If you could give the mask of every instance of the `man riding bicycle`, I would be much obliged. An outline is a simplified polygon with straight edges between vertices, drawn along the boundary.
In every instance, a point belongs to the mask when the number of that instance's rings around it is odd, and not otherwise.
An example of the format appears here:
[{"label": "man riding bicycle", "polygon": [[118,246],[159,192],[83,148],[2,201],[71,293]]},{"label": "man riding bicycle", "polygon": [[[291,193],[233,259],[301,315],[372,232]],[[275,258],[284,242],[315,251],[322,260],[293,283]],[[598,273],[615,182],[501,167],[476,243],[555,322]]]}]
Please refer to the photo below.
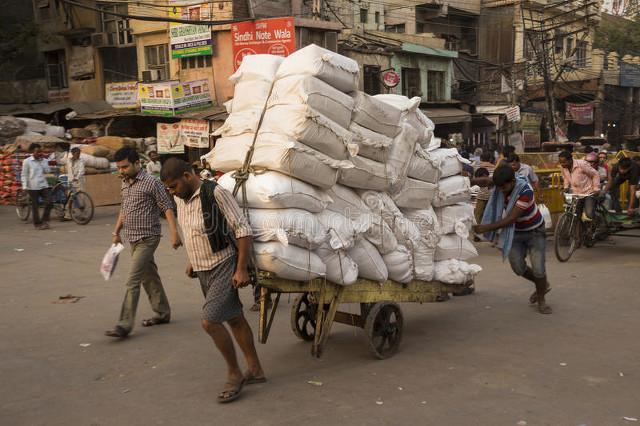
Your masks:
[{"label": "man riding bicycle", "polygon": [[623,183],[628,182],[629,190],[626,214],[630,215],[634,213],[634,205],[636,194],[636,190],[640,177],[640,167],[629,158],[625,157],[619,160],[617,164],[612,167],[609,173],[609,178],[606,186],[603,191],[605,194],[611,192],[613,203],[613,208],[619,213],[622,209],[620,203],[620,188]]},{"label": "man riding bicycle", "polygon": [[584,196],[578,207],[578,213],[583,221],[588,221],[593,220],[595,214],[596,200],[595,196],[598,194],[600,187],[600,179],[598,171],[593,168],[589,163],[583,160],[573,159],[572,154],[568,151],[562,151],[559,155],[559,162],[562,169],[564,190],[572,194]]}]

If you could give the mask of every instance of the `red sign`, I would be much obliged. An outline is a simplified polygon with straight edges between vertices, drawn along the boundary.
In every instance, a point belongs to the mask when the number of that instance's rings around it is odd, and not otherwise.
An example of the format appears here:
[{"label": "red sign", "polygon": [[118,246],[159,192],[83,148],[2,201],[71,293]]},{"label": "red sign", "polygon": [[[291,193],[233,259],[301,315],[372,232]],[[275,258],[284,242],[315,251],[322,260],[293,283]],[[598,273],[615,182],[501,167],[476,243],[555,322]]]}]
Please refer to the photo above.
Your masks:
[{"label": "red sign", "polygon": [[566,102],[566,109],[567,113],[566,118],[568,120],[573,120],[576,124],[585,125],[589,125],[593,123],[593,103],[590,102],[578,104],[579,103],[574,103]]},{"label": "red sign", "polygon": [[399,84],[400,78],[398,74],[393,70],[388,70],[383,73],[382,77],[383,83],[387,88],[391,88],[395,87]]},{"label": "red sign", "polygon": [[256,54],[269,54],[286,57],[295,50],[295,30],[293,17],[286,17],[284,18],[276,18],[239,22],[231,25],[231,31],[234,61],[234,70],[237,70],[245,56]]}]

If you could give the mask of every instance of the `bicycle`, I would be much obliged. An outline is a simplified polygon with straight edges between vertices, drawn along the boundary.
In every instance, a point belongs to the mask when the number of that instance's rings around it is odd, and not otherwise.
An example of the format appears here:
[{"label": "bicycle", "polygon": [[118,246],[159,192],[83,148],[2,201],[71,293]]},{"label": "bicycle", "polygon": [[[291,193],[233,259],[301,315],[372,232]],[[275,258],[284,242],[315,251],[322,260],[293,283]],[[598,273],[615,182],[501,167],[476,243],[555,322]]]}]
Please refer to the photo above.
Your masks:
[{"label": "bicycle", "polygon": [[[52,202],[53,206],[52,211],[60,220],[64,220],[67,211],[74,222],[80,225],[86,225],[92,220],[94,213],[94,204],[89,194],[83,191],[76,190],[72,187],[68,187],[65,175],[61,175],[57,180],[51,191]],[[16,212],[19,219],[25,222],[29,220],[32,210],[31,199],[27,190],[19,189],[16,199]]]}]

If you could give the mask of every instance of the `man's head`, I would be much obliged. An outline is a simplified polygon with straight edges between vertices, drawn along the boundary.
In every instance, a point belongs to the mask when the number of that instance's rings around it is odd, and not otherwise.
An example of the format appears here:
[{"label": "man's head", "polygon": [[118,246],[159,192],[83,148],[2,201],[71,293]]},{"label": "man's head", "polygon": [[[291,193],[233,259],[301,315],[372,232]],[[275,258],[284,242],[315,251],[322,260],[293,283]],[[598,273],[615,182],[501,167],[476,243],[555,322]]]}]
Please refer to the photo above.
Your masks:
[{"label": "man's head", "polygon": [[70,150],[72,157],[73,160],[78,160],[80,157],[81,152],[80,148],[76,147],[75,147],[73,148]]},{"label": "man's head", "polygon": [[607,161],[607,153],[605,152],[601,152],[598,154],[598,158],[601,165],[605,164]]},{"label": "man's head", "polygon": [[183,160],[176,158],[171,158],[163,163],[160,175],[162,181],[169,190],[170,193],[182,199],[187,200],[193,195],[200,185],[199,177],[195,174],[191,165]]},{"label": "man's head", "polygon": [[594,148],[591,146],[586,146],[584,150],[585,154],[588,154],[594,152]]},{"label": "man's head", "polygon": [[624,157],[619,160],[618,165],[620,174],[621,173],[627,173],[632,166],[632,161],[629,157]]},{"label": "man's head", "polygon": [[141,165],[139,156],[136,150],[132,148],[125,147],[116,151],[114,158],[118,170],[121,176],[125,178],[133,178],[139,173]]},{"label": "man's head", "polygon": [[43,158],[44,156],[41,145],[40,145],[36,143],[31,143],[28,149],[28,150],[33,156],[34,158],[39,159]]},{"label": "man's head", "polygon": [[483,162],[492,162],[493,158],[493,156],[492,152],[488,151],[483,151],[481,155],[480,156],[480,160]]},{"label": "man's head", "polygon": [[507,160],[509,164],[514,171],[515,172],[519,170],[521,166],[520,158],[517,154],[513,154],[509,156]]},{"label": "man's head", "polygon": [[510,145],[505,145],[502,150],[502,154],[504,158],[508,158],[511,155],[515,153],[515,147]]},{"label": "man's head", "polygon": [[474,176],[474,177],[478,178],[491,176],[487,168],[481,167],[475,171]]},{"label": "man's head", "polygon": [[585,160],[595,169],[598,169],[599,163],[599,161],[597,156],[593,151],[585,156]]},{"label": "man's head", "polygon": [[573,159],[572,154],[568,151],[561,151],[559,154],[559,163],[562,168],[571,169],[573,165]]},{"label": "man's head", "polygon": [[502,165],[496,169],[493,174],[493,182],[497,189],[501,191],[505,196],[505,197],[510,195],[515,185],[515,173],[513,169],[509,166],[502,166]]},{"label": "man's head", "polygon": [[159,154],[156,152],[158,151],[150,151],[148,154],[150,160],[154,162],[160,161],[159,160]]}]

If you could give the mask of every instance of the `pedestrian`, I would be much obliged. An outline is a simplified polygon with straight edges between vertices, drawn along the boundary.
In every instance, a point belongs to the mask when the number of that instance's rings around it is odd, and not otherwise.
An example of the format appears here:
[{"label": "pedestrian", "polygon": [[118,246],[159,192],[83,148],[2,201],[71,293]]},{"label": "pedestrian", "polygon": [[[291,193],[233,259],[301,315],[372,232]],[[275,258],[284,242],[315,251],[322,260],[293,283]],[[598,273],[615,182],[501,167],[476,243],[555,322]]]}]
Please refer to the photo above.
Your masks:
[{"label": "pedestrian", "polygon": [[142,321],[142,325],[146,327],[169,323],[171,316],[170,308],[154,258],[154,254],[161,238],[160,214],[164,213],[168,223],[171,236],[172,246],[175,250],[182,244],[178,233],[172,204],[168,193],[160,181],[146,173],[142,168],[138,153],[132,148],[122,148],[115,152],[114,160],[123,180],[121,188],[122,202],[120,211],[113,234],[113,244],[122,243],[120,234],[123,230],[123,239],[131,245],[132,264],[126,284],[127,288],[118,323],[114,328],[105,332],[106,336],[123,338],[128,336],[133,328],[140,292],[140,287],[143,286],[155,315],[151,318]]},{"label": "pedestrian", "polygon": [[640,167],[628,157],[623,157],[616,164],[611,167],[609,179],[604,189],[605,194],[610,193],[613,204],[613,208],[617,213],[622,211],[620,200],[620,189],[623,183],[628,182],[629,189],[628,192],[628,200],[626,212],[630,216],[635,210],[636,191],[640,177]]},{"label": "pedestrian", "polygon": [[585,196],[578,204],[578,214],[581,219],[585,221],[594,220],[596,201],[594,197],[600,190],[600,180],[598,172],[585,160],[573,159],[571,152],[567,151],[562,151],[559,155],[559,162],[562,170],[564,191],[572,194]]},{"label": "pedestrian", "polygon": [[[476,204],[474,212],[477,223],[481,221],[485,208],[490,196],[490,191],[489,187],[482,184],[476,198]],[[481,169],[485,169],[489,173],[485,176],[492,177],[495,166],[491,161],[493,156],[490,151],[484,151],[481,155],[479,164],[475,168],[474,177],[477,178],[484,177],[484,174],[478,176],[478,171]]]},{"label": "pedestrian", "polygon": [[500,156],[496,162],[496,167],[503,165],[503,162],[507,162],[509,158],[512,154],[515,154],[515,147],[510,145],[505,145],[502,149],[501,154]]},{"label": "pedestrian", "polygon": [[483,149],[479,147],[473,151],[473,154],[470,159],[472,162],[472,166],[476,167],[480,162],[481,160],[480,158],[483,152]]},{"label": "pedestrian", "polygon": [[[40,145],[36,143],[32,143],[29,147],[30,156],[22,162],[21,179],[22,189],[27,191],[31,200],[33,223],[36,229],[41,230],[50,229],[49,225],[50,213],[52,208],[51,189],[45,175],[50,172],[48,161]],[[44,204],[44,211],[41,219],[40,217],[40,203],[41,199]]]},{"label": "pedestrian", "polygon": [[159,179],[160,177],[161,165],[160,158],[157,151],[153,150],[148,153],[149,160],[146,165],[146,169],[148,174]]},{"label": "pedestrian", "polygon": [[[178,221],[184,236],[188,259],[186,274],[190,277],[198,277],[205,300],[203,308],[201,324],[206,333],[210,336],[226,361],[228,371],[225,385],[217,397],[219,403],[231,402],[240,396],[244,384],[261,383],[266,381],[255,347],[252,331],[242,312],[242,306],[238,294],[238,288],[251,284],[248,268],[252,249],[252,230],[232,194],[213,181],[202,181],[187,162],[176,158],[170,158],[164,163],[160,177],[175,199],[178,209]],[[238,345],[242,351],[248,364],[248,370],[244,373],[240,370],[232,338],[224,324],[228,324]]]},{"label": "pedestrian", "polygon": [[[545,262],[546,235],[543,217],[535,201],[533,189],[526,179],[516,175],[512,168],[503,166],[496,168],[493,174],[494,187],[482,220],[482,224],[474,226],[474,231],[478,234],[484,234],[487,239],[497,244],[502,252],[503,258],[508,258],[512,269],[516,275],[521,276],[534,283],[536,289],[529,299],[530,304],[537,304],[538,312],[549,315],[553,310],[546,303],[545,295],[551,290],[547,278]],[[530,265],[527,264],[527,256],[530,260]]]},{"label": "pedestrian", "polygon": [[542,205],[543,199],[542,191],[540,185],[539,179],[533,168],[529,165],[521,162],[520,157],[516,154],[511,154],[508,160],[508,162],[514,171],[516,175],[526,178],[531,186],[533,187],[537,196],[537,202]]},{"label": "pedestrian", "polygon": [[67,157],[66,170],[68,178],[69,184],[75,191],[83,191],[85,183],[85,163],[81,156],[81,150],[77,147],[73,147],[70,152],[71,155]]}]

